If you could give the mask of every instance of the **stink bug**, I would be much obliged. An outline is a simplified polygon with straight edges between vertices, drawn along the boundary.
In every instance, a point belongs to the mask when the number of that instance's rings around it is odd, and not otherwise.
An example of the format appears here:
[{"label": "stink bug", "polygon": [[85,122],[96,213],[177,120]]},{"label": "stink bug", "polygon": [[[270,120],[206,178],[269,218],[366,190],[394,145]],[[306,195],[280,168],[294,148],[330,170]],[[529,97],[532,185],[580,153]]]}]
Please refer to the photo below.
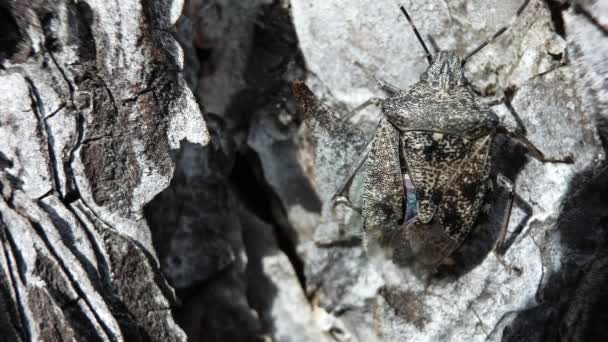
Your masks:
[{"label": "stink bug", "polygon": [[[462,59],[452,51],[441,51],[432,56],[405,9],[402,5],[401,10],[413,29],[426,54],[429,65],[418,81],[407,92],[386,84],[381,85],[391,96],[384,100],[377,101],[382,107],[382,115],[373,138],[334,197],[335,201],[351,202],[343,195],[357,172],[364,166],[365,174],[361,209],[365,242],[373,239],[392,253],[393,261],[405,261],[414,258],[423,265],[436,265],[452,254],[463,241],[475,223],[487,191],[492,180],[490,174],[492,146],[497,135],[504,135],[524,145],[530,155],[542,162],[573,162],[572,157],[548,158],[521,133],[510,131],[490,108],[492,103],[485,101],[468,87],[463,76],[463,66],[468,59],[507,30],[509,26],[504,27]],[[303,82],[294,82],[293,89],[300,110],[307,118],[314,117],[323,125],[330,127],[333,122],[328,122],[327,107],[318,103],[309,88]],[[509,190],[511,197],[505,222],[502,228],[499,242],[504,239],[514,197],[514,185],[505,177],[499,175],[497,183]],[[523,12],[529,1],[525,0],[517,11],[515,18]],[[371,100],[363,105],[376,102]]]}]

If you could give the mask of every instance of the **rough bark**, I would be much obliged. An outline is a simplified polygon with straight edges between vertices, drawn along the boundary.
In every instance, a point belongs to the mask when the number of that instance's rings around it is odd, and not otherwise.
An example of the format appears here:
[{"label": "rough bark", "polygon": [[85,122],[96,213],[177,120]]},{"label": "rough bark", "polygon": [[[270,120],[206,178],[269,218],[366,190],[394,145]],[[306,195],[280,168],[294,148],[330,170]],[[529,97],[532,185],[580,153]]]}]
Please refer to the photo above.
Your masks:
[{"label": "rough bark", "polygon": [[0,6],[3,19],[0,78],[0,263],[1,340],[9,341],[94,341],[147,340],[168,341],[187,340],[183,330],[175,324],[171,309],[177,299],[161,275],[149,228],[143,215],[143,206],[169,184],[174,168],[173,154],[184,141],[205,145],[208,136],[200,109],[181,75],[182,63],[181,50],[169,31],[181,10],[181,2],[91,1],[10,1]]},{"label": "rough bark", "polygon": [[[343,121],[353,109],[373,96],[386,97],[375,78],[407,90],[427,66],[422,49],[393,1],[233,0],[192,0],[185,3],[166,1],[121,1],[110,6],[103,1],[10,2],[1,8],[0,71],[0,337],[9,340],[141,340],[248,341],[272,338],[278,341],[490,341],[606,340],[605,290],[608,238],[608,176],[605,155],[608,145],[607,42],[608,12],[602,1],[533,0],[512,27],[468,62],[464,74],[481,97],[507,97],[507,103],[493,107],[505,124],[522,130],[547,156],[574,154],[574,165],[546,165],[527,157],[521,145],[499,138],[494,146],[493,171],[515,181],[518,197],[510,221],[504,261],[493,252],[507,204],[504,192],[490,192],[475,228],[447,264],[434,271],[396,265],[385,257],[370,257],[363,245],[360,214],[344,205],[331,209],[330,200],[373,133],[381,111],[372,105]],[[511,19],[521,0],[429,1],[403,1],[426,41],[463,56]],[[290,85],[303,79],[328,109],[320,120],[310,120],[297,111]],[[360,207],[363,174],[356,175],[348,195]],[[206,109],[207,132],[197,102]]]}]

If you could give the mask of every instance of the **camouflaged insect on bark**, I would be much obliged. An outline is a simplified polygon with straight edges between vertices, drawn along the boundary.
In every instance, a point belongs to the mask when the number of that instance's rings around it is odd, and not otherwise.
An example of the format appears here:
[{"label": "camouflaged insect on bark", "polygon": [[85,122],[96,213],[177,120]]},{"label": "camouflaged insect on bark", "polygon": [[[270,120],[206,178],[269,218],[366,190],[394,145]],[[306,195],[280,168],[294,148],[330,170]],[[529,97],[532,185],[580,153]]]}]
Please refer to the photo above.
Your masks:
[{"label": "camouflaged insect on bark", "polygon": [[[362,169],[365,173],[361,211],[363,219],[364,239],[368,247],[371,241],[389,254],[397,264],[407,264],[413,259],[422,265],[436,265],[452,254],[463,241],[475,223],[490,181],[491,153],[492,145],[497,134],[505,134],[519,139],[531,149],[531,155],[544,162],[572,162],[572,158],[547,158],[523,136],[510,132],[500,124],[497,115],[466,86],[462,74],[462,61],[453,51],[441,51],[435,55],[422,78],[407,91],[399,91],[382,102],[382,115]],[[315,118],[320,124],[329,128],[336,128],[339,124],[331,121],[336,117],[329,107],[317,104],[313,94],[302,82],[296,82],[293,88],[301,111],[309,118]],[[343,192],[361,165],[357,166],[338,192]]]},{"label": "camouflaged insect on bark", "polygon": [[[368,159],[362,212],[366,234],[379,240],[381,245],[393,249],[394,256],[401,259],[416,255],[417,261],[427,264],[435,264],[448,255],[460,244],[474,223],[485,193],[490,168],[489,155],[498,118],[494,113],[478,104],[475,94],[465,87],[461,74],[461,60],[452,52],[440,52],[417,83],[410,90],[400,92],[384,101],[382,109],[385,118],[380,125],[374,141],[374,146]],[[416,195],[416,217],[404,221],[405,204],[402,191],[403,175],[410,176]]]}]

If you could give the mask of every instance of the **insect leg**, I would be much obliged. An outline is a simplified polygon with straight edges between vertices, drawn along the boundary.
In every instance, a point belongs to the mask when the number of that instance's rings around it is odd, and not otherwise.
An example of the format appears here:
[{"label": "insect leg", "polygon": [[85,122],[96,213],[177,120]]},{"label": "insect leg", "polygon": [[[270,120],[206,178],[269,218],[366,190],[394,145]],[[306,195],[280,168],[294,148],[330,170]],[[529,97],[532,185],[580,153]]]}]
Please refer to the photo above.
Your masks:
[{"label": "insect leg", "polygon": [[362,64],[358,62],[354,62],[355,65],[362,69],[362,70],[368,77],[373,78],[378,85],[380,89],[381,89],[389,94],[389,96],[392,96],[400,92],[402,92],[402,90],[386,81],[380,79],[370,73]]},{"label": "insect leg", "polygon": [[506,215],[504,216],[499,235],[497,242],[494,248],[499,254],[503,254],[504,250],[503,248],[510,219],[512,211],[515,194],[515,184],[511,182],[508,178],[501,174],[498,174],[496,178],[496,183],[497,187],[501,187],[505,189],[508,193],[509,200],[506,211]]},{"label": "insect leg", "polygon": [[393,96],[400,92],[402,92],[402,90],[386,81],[382,80],[379,79],[374,77],[376,81],[381,89],[389,94],[389,96]]},{"label": "insect leg", "polygon": [[507,271],[511,273],[513,272],[519,276],[523,273],[522,269],[516,266],[513,266],[506,262],[503,257],[499,254],[495,252],[495,255],[498,261]]},{"label": "insect leg", "polygon": [[384,119],[382,117],[379,121],[377,126],[372,135],[374,138],[370,139],[365,148],[364,151],[354,165],[354,166],[350,171],[348,175],[341,184],[336,193],[332,198],[332,207],[339,203],[343,203],[348,205],[354,208],[354,207],[350,201],[346,196],[343,196],[344,193],[349,186],[352,180],[356,174],[368,158],[369,154],[373,147],[373,143],[375,139],[376,132]]},{"label": "insect leg", "polygon": [[373,105],[380,106],[384,100],[380,98],[374,97],[372,97],[353,109],[353,110],[348,113],[342,120],[342,122],[346,122],[350,120],[355,114],[361,110],[362,110],[371,105]]},{"label": "insect leg", "polygon": [[496,133],[505,135],[523,145],[528,149],[528,153],[533,157],[538,160],[542,162],[553,163],[566,163],[570,164],[575,162],[572,155],[567,155],[563,157],[549,157],[545,156],[543,152],[538,149],[533,143],[529,141],[523,133],[519,132],[513,132],[509,130],[503,126],[498,126]]},{"label": "insect leg", "polygon": [[[503,188],[508,192],[508,202],[506,210],[506,214],[503,219],[499,236],[494,248],[494,253],[501,264],[510,271],[513,271],[517,274],[521,274],[522,270],[519,268],[508,264],[503,258],[504,253],[508,250],[516,238],[521,232],[532,215],[532,207],[527,202],[517,195],[515,188],[515,184],[503,175],[499,173],[494,181],[496,186]],[[514,203],[518,201],[518,205],[525,211],[525,216],[507,240],[506,235]]]},{"label": "insect leg", "polygon": [[373,144],[372,145],[373,138],[368,144],[365,149],[363,153],[362,153],[357,161],[354,165],[355,165],[350,171],[348,175],[341,184],[336,193],[332,198],[332,201],[336,202],[338,198],[344,197],[343,195],[345,191],[354,177],[361,167],[365,162],[368,156]]},{"label": "insect leg", "polygon": [[345,196],[340,195],[334,198],[332,205],[335,208],[338,204],[342,204],[347,206],[354,210],[360,214],[362,213],[362,209],[360,207],[356,207],[351,201],[350,199]]},{"label": "insect leg", "polygon": [[[524,228],[528,220],[532,215],[533,211],[532,207],[522,198],[516,193],[515,184],[502,174],[498,174],[495,180],[495,187],[500,187],[505,189],[508,193],[508,204],[499,235],[499,237],[495,246],[495,250],[502,256],[514,241],[516,237]],[[513,206],[516,201],[518,205],[525,212],[525,216],[515,229],[508,240],[506,239],[506,235],[513,207]]]},{"label": "insect leg", "polygon": [[482,107],[487,108],[489,108],[503,103],[505,99],[501,98],[491,98],[489,99],[482,99]]},{"label": "insect leg", "polygon": [[522,198],[516,193],[513,193],[513,202],[517,204],[518,207],[523,210],[525,215],[510,235],[510,237],[501,242],[501,243],[497,248],[497,252],[500,254],[504,254],[510,247],[525,227],[533,213],[533,209],[531,205]]}]

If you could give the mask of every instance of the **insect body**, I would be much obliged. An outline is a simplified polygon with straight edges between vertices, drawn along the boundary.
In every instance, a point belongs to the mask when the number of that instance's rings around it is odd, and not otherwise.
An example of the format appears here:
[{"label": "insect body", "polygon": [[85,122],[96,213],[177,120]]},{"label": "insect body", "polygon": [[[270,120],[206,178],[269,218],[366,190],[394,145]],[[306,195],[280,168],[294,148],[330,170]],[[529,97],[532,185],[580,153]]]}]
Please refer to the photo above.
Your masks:
[{"label": "insect body", "polygon": [[[572,162],[571,157],[560,159],[547,158],[522,135],[510,131],[502,126],[497,116],[486,103],[466,86],[463,74],[464,61],[507,29],[502,29],[489,40],[476,49],[463,60],[451,51],[441,51],[432,57],[412,23],[415,32],[427,54],[430,64],[417,83],[405,92],[388,86],[393,95],[382,101],[382,115],[374,137],[364,156],[335,196],[339,199],[362,164],[366,167],[361,211],[366,240],[375,239],[382,247],[389,247],[395,261],[406,261],[413,257],[422,264],[435,265],[451,254],[462,242],[475,223],[490,182],[491,150],[495,137],[500,134],[508,135],[527,146],[530,154],[541,161],[552,162]],[[300,106],[307,116],[315,115],[322,107],[314,104],[314,95],[302,82],[295,82],[294,93]],[[518,16],[529,1],[525,1],[518,11]],[[410,23],[410,18],[402,7],[403,12]]]},{"label": "insect body", "polygon": [[[409,186],[405,181],[406,193],[416,192],[416,216],[411,218],[405,216],[397,231],[379,237],[400,240],[411,250],[395,250],[396,257],[405,257],[404,253],[414,253],[422,263],[436,263],[444,256],[449,254],[459,245],[475,222],[487,187],[490,168],[490,151],[499,122],[498,117],[490,110],[479,105],[475,95],[464,84],[461,74],[461,60],[452,52],[441,52],[436,55],[420,81],[407,91],[398,93],[384,101],[382,110],[388,127],[399,140],[392,147],[395,178],[405,175],[412,180]],[[388,203],[363,202],[364,225],[367,231],[385,232],[386,228],[381,220],[382,213],[397,209],[401,202],[394,203],[392,208],[382,207]],[[373,177],[368,176],[365,185],[365,194],[381,191]],[[378,142],[386,138],[376,135],[370,158],[377,154]],[[406,213],[412,201],[403,201]],[[372,161],[368,170],[372,174],[376,166]],[[397,247],[404,244],[387,240]]]}]

